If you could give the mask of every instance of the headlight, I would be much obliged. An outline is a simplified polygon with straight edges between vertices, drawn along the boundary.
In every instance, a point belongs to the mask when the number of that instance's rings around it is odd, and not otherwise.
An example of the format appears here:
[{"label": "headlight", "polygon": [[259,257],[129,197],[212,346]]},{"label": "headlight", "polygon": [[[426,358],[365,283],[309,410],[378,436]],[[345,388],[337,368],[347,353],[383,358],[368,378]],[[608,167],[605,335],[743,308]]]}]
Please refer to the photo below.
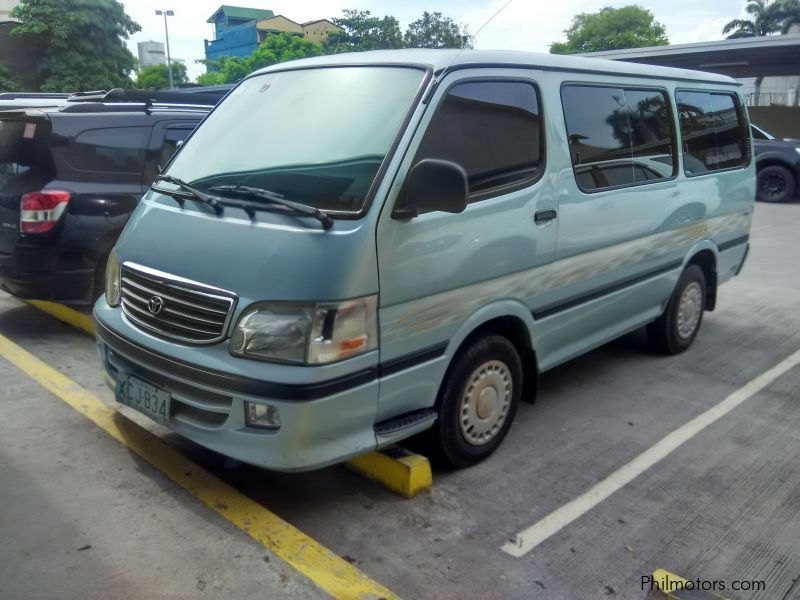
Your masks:
[{"label": "headlight", "polygon": [[307,305],[287,303],[257,303],[247,308],[240,317],[231,337],[229,349],[233,355],[290,363],[323,364],[354,356],[377,348],[377,295],[339,302]]},{"label": "headlight", "polygon": [[105,279],[105,297],[108,304],[113,307],[117,306],[120,302],[121,297],[120,268],[118,257],[115,249],[112,249],[109,255],[106,268]]}]

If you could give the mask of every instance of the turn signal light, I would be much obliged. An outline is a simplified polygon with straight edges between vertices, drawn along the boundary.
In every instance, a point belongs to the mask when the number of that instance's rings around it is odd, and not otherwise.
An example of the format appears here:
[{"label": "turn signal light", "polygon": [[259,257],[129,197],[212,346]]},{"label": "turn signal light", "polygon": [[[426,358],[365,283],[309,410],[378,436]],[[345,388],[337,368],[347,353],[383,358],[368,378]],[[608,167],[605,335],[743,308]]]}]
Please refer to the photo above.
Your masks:
[{"label": "turn signal light", "polygon": [[71,197],[70,193],[62,190],[46,190],[44,191],[27,193],[21,197],[20,212],[20,232],[25,233],[46,233],[53,229],[66,210],[69,201]]}]

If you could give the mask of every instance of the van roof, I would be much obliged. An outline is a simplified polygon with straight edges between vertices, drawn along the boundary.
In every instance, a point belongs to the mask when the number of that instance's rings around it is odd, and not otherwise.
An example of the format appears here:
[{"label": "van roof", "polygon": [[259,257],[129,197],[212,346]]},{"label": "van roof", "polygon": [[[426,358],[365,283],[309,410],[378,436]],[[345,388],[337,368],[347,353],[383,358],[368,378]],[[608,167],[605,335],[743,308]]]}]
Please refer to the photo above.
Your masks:
[{"label": "van roof", "polygon": [[301,67],[332,66],[350,64],[388,64],[431,67],[436,73],[445,68],[464,68],[469,66],[526,67],[537,69],[621,75],[640,77],[701,82],[740,86],[739,82],[727,76],[706,72],[602,59],[529,52],[489,50],[465,50],[459,54],[459,49],[403,49],[399,50],[383,50],[327,55],[278,64],[259,70],[255,74]]}]

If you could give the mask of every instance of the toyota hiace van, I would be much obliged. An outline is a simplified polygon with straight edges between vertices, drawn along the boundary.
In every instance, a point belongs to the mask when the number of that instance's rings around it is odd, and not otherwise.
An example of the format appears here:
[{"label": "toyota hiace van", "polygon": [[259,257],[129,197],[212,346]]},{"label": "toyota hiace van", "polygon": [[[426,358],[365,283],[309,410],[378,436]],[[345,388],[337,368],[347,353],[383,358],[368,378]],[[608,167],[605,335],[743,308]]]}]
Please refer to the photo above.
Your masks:
[{"label": "toyota hiace van", "polygon": [[756,186],[749,125],[739,83],[721,75],[581,58],[513,52],[404,50],[328,56],[275,65],[248,76],[204,119],[145,194],[110,255],[104,295],[93,308],[99,354],[119,400],[195,442],[245,462],[277,470],[306,470],[334,463],[425,431],[443,462],[460,468],[484,459],[496,449],[508,431],[520,400],[535,397],[538,374],[644,325],[657,351],[672,355],[690,348],[706,311],[714,309],[720,285],[739,273],[746,256]]}]

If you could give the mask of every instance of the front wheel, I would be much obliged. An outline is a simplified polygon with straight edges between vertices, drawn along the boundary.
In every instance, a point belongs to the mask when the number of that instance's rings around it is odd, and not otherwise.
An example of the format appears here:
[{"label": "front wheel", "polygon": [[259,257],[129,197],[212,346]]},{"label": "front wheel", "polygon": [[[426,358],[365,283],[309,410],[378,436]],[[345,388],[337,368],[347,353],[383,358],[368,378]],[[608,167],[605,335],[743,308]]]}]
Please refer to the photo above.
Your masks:
[{"label": "front wheel", "polygon": [[657,351],[663,354],[672,355],[684,352],[693,342],[700,328],[705,307],[706,291],[706,282],[704,273],[699,266],[691,264],[684,271],[679,280],[662,316],[648,326],[647,331],[651,343]]},{"label": "front wheel", "polygon": [[500,444],[510,428],[521,396],[522,378],[522,367],[520,358],[513,344],[506,338],[499,335],[490,334],[477,338],[457,355],[447,375],[437,403],[438,418],[432,431],[436,458],[446,466],[461,468],[477,463],[488,457]]}]

